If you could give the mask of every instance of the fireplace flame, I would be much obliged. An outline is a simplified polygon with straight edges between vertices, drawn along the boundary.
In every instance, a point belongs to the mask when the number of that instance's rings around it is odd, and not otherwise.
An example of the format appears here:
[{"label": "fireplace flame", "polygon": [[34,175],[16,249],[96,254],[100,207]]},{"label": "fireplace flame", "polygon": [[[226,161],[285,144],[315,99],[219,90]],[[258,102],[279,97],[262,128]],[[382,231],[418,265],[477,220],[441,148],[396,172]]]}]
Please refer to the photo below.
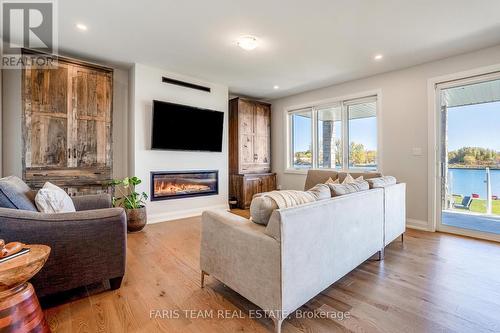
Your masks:
[{"label": "fireplace flame", "polygon": [[186,183],[176,183],[169,181],[155,180],[154,190],[156,195],[166,195],[185,194],[201,192],[209,191],[210,187],[205,185]]}]

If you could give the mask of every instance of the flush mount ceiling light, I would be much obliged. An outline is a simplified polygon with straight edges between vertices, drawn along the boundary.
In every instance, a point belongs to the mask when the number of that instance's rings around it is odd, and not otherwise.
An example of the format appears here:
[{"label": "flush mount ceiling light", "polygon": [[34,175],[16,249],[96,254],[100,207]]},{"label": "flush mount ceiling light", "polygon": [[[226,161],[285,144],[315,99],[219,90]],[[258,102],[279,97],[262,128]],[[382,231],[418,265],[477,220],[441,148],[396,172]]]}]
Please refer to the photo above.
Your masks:
[{"label": "flush mount ceiling light", "polygon": [[279,88],[279,86],[278,85],[274,85],[273,88],[274,90],[278,90]]},{"label": "flush mount ceiling light", "polygon": [[76,26],[79,30],[86,31],[88,30],[88,27],[86,25],[79,23],[77,23]]},{"label": "flush mount ceiling light", "polygon": [[383,55],[382,54],[378,54],[374,56],[374,60],[378,61],[382,59],[383,57]]},{"label": "flush mount ceiling light", "polygon": [[245,36],[241,36],[237,41],[237,45],[241,48],[247,51],[250,51],[255,49],[258,45],[258,41],[256,37],[255,36],[247,35]]}]

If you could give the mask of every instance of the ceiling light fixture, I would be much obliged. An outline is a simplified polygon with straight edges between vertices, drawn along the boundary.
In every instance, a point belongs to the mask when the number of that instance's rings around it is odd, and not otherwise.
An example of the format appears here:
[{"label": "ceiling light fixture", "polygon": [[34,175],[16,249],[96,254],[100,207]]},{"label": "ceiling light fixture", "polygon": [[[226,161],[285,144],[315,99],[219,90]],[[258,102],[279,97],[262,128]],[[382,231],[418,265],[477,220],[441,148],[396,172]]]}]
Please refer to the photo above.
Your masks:
[{"label": "ceiling light fixture", "polygon": [[241,36],[237,41],[237,45],[241,48],[247,51],[250,51],[255,49],[258,45],[258,41],[256,37],[255,36],[247,35],[245,36]]},{"label": "ceiling light fixture", "polygon": [[274,90],[278,90],[279,88],[279,86],[278,85],[274,85],[273,88]]},{"label": "ceiling light fixture", "polygon": [[374,56],[374,60],[378,60],[377,61],[382,59],[383,57],[383,55],[382,54],[378,54]]},{"label": "ceiling light fixture", "polygon": [[77,24],[76,25],[76,26],[79,30],[86,31],[88,30],[88,27],[86,25],[79,23]]}]

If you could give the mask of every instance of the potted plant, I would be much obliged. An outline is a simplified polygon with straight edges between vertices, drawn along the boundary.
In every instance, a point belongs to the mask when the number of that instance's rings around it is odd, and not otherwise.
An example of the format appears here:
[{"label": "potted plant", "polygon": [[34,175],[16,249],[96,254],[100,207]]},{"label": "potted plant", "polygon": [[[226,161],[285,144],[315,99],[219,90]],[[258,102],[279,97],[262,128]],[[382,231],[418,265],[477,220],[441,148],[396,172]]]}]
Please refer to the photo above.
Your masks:
[{"label": "potted plant", "polygon": [[125,209],[127,217],[127,230],[130,232],[135,232],[140,231],[145,227],[147,220],[145,201],[149,198],[145,192],[139,194],[134,188],[142,182],[140,178],[133,176],[135,177],[127,177],[123,179],[114,179],[111,183],[115,190],[115,194],[119,193],[118,197],[113,196],[113,207],[122,207]]}]

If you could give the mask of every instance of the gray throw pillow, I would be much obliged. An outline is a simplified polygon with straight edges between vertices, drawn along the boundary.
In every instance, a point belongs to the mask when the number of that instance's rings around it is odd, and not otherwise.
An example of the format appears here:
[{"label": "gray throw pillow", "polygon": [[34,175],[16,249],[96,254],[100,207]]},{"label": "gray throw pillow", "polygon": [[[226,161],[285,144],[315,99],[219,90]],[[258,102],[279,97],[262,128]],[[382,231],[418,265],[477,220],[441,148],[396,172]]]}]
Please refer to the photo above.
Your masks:
[{"label": "gray throw pillow", "polygon": [[369,185],[367,181],[363,180],[359,180],[352,183],[344,184],[328,184],[329,188],[330,188],[332,197],[334,197],[348,194],[367,190],[369,189]]},{"label": "gray throw pillow", "polygon": [[367,180],[371,189],[376,188],[381,188],[392,185],[396,184],[397,182],[396,178],[392,176],[384,176],[382,177],[372,178]]},{"label": "gray throw pillow", "polygon": [[19,178],[15,176],[8,176],[10,177],[0,178],[0,207],[5,208],[18,209],[23,210],[34,211],[38,211],[34,203],[34,194],[32,190]]}]

